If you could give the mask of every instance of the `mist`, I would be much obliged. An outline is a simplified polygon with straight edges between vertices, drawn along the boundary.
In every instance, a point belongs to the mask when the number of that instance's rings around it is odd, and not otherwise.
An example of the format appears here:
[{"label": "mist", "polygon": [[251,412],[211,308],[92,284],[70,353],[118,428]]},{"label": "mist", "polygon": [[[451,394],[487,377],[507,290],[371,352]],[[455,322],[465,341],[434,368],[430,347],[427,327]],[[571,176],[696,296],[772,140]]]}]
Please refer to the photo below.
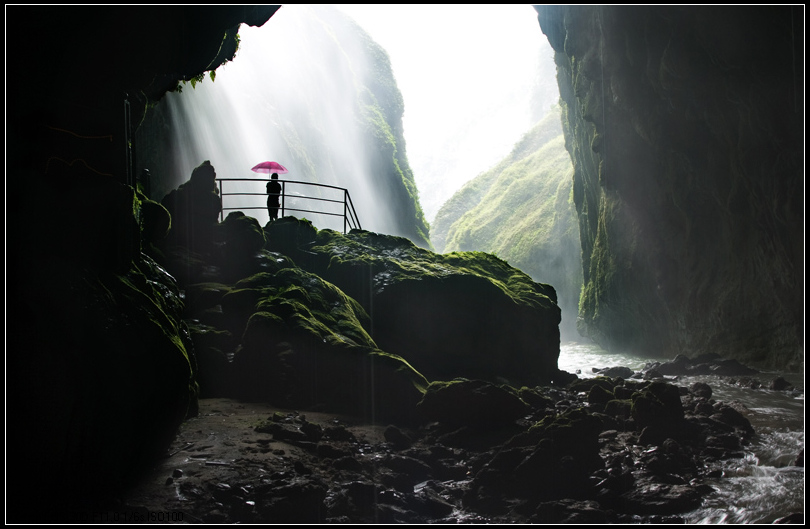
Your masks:
[{"label": "mist", "polygon": [[336,7],[350,15],[388,52],[396,80],[405,100],[404,129],[409,159],[420,194],[421,206],[431,224],[442,205],[467,182],[493,166],[510,153],[515,143],[557,103],[559,96],[553,52],[537,21],[537,14],[531,5],[477,4],[463,5],[340,5]]},{"label": "mist", "polygon": [[[265,161],[277,161],[289,170],[280,179],[319,183],[348,188],[363,229],[399,235],[395,208],[390,205],[391,193],[383,179],[372,173],[367,136],[360,115],[366,102],[374,98],[366,87],[372,73],[367,58],[368,43],[362,41],[342,14],[326,6],[285,5],[262,27],[242,26],[239,31],[240,45],[234,60],[218,68],[213,81],[207,77],[193,87],[187,83],[180,93],[168,93],[165,99],[176,146],[173,173],[184,181],[203,160],[210,160],[219,178],[256,178],[262,182],[246,183],[223,182],[225,192],[256,192],[256,197],[224,197],[223,208],[238,208],[264,225],[269,219],[264,185],[270,175],[251,172],[252,166]],[[342,199],[342,192],[287,185],[286,207],[313,208],[313,204],[296,203],[295,195],[302,194]],[[343,218],[287,210],[287,214],[309,219],[319,228],[343,229]],[[342,213],[343,205],[321,202],[313,209]]]}]

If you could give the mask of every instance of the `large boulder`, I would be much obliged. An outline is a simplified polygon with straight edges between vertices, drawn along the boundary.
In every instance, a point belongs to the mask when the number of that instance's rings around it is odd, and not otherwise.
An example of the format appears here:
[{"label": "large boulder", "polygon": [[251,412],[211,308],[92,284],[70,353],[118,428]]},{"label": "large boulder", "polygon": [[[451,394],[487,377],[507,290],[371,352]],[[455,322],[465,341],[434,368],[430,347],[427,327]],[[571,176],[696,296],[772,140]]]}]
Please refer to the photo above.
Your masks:
[{"label": "large boulder", "polygon": [[380,350],[367,332],[369,318],[357,302],[347,296],[336,287],[316,276],[299,269],[287,268],[274,274],[262,273],[238,282],[225,298],[226,311],[239,311],[242,316],[249,315],[234,362],[239,396],[250,399],[261,399],[296,408],[320,408],[363,416],[370,419],[412,421],[417,404],[428,382],[401,357]]},{"label": "large boulder", "polygon": [[[14,341],[8,359],[8,448],[14,455],[8,470],[11,481],[9,500],[15,504],[15,519],[59,519],[66,516],[66,508],[83,509],[92,501],[102,501],[127,487],[154,458],[164,453],[182,420],[196,412],[197,385],[195,377],[196,363],[187,329],[180,319],[183,305],[175,281],[146,255],[125,273],[97,272],[55,259],[39,268],[37,293],[13,309],[21,316],[16,331],[23,339]],[[35,502],[38,513],[18,510]]]},{"label": "large boulder", "polygon": [[169,234],[170,243],[204,253],[212,251],[214,243],[214,231],[218,221],[222,206],[216,182],[216,173],[214,167],[207,160],[194,169],[189,180],[165,196],[161,202],[171,215],[172,225]]},{"label": "large boulder", "polygon": [[436,421],[446,426],[455,427],[469,426],[482,429],[506,425],[526,415],[530,410],[529,405],[520,398],[516,392],[484,381],[476,380],[457,379],[452,381],[433,382],[428,386],[424,396],[417,406],[420,416],[426,421]]},{"label": "large boulder", "polygon": [[316,230],[305,221],[285,217],[267,226],[268,249],[290,255],[295,262],[333,283],[359,302],[371,317],[373,339],[383,349],[403,357],[430,380],[447,380],[457,377],[495,381],[507,380],[517,386],[551,380],[557,373],[560,313],[553,287],[535,282],[525,274],[493,255],[480,252],[458,252],[442,255],[418,247],[407,239],[356,230],[344,235],[331,230]]}]

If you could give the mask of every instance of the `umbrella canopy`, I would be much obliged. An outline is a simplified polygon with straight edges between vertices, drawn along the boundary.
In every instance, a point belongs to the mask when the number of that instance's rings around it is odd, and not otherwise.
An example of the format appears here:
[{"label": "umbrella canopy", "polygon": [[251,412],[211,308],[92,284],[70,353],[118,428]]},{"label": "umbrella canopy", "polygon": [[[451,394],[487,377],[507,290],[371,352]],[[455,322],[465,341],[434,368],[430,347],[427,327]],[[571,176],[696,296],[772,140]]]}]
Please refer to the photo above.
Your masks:
[{"label": "umbrella canopy", "polygon": [[259,173],[264,173],[266,174],[279,173],[281,174],[289,172],[286,168],[280,164],[274,161],[266,161],[261,163],[260,163],[253,167],[252,171]]}]

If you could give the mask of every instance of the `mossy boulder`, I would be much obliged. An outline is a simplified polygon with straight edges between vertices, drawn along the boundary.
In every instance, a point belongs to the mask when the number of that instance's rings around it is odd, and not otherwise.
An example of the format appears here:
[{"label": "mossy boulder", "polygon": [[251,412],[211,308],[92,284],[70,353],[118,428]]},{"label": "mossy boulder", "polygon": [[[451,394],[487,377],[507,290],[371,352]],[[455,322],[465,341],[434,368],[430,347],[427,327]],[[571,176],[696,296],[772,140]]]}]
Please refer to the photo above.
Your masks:
[{"label": "mossy boulder", "polygon": [[631,415],[638,428],[647,428],[645,439],[651,440],[652,444],[662,441],[667,437],[681,438],[683,434],[681,426],[684,420],[684,411],[680,396],[680,390],[676,386],[663,382],[656,382],[651,383],[642,390],[633,394],[632,398]]},{"label": "mossy boulder", "polygon": [[520,418],[531,410],[530,406],[520,398],[515,390],[480,380],[457,379],[450,381],[433,382],[428,386],[424,396],[418,405],[419,415],[426,421],[437,421],[444,425],[451,427],[469,426],[475,428],[489,428],[507,425]]},{"label": "mossy boulder", "polygon": [[151,259],[144,256],[124,273],[100,272],[56,260],[42,264],[38,271],[39,293],[15,309],[23,316],[16,331],[26,339],[16,342],[8,358],[9,382],[8,394],[9,424],[14,424],[14,433],[9,435],[9,448],[27,467],[14,486],[37,490],[40,486],[27,480],[44,480],[61,496],[54,501],[84,502],[89,498],[104,498],[130,484],[142,469],[169,446],[180,423],[188,416],[195,414],[197,397],[196,362],[187,328],[181,319],[183,304],[175,281]]},{"label": "mossy boulder", "polygon": [[372,320],[372,337],[381,348],[403,357],[430,380],[448,380],[457,377],[495,381],[505,379],[515,385],[533,385],[551,378],[558,370],[560,312],[553,287],[535,282],[527,275],[493,255],[480,252],[457,252],[441,255],[419,247],[404,238],[357,230],[345,235],[331,230],[315,230],[306,222],[285,218],[267,225],[268,247],[285,253],[301,266],[334,284],[361,304]]},{"label": "mossy boulder", "polygon": [[139,216],[143,251],[158,262],[165,262],[165,257],[162,252],[158,247],[167,236],[171,227],[171,216],[167,209],[161,204],[155,201],[149,199],[138,191],[137,196],[139,203]]},{"label": "mossy boulder", "polygon": [[234,362],[241,397],[253,399],[261,399],[298,408],[316,407],[378,419],[410,421],[428,381],[400,357],[380,350],[365,329],[370,320],[360,305],[333,285],[301,269],[284,269],[274,274],[259,274],[236,284],[234,289],[222,302],[240,307],[225,309],[250,312]]},{"label": "mossy boulder", "polygon": [[240,211],[233,211],[218,225],[215,239],[218,241],[217,260],[221,268],[226,282],[232,282],[257,272],[256,266],[256,259],[265,246],[265,236],[264,232],[256,219],[246,215]]},{"label": "mossy boulder", "polygon": [[476,474],[471,484],[472,497],[500,496],[504,494],[531,501],[548,500],[569,497],[581,497],[589,493],[591,486],[589,479],[592,473],[605,465],[599,455],[599,436],[603,426],[597,417],[580,408],[573,408],[560,415],[551,415],[530,427],[528,432],[514,437]]}]

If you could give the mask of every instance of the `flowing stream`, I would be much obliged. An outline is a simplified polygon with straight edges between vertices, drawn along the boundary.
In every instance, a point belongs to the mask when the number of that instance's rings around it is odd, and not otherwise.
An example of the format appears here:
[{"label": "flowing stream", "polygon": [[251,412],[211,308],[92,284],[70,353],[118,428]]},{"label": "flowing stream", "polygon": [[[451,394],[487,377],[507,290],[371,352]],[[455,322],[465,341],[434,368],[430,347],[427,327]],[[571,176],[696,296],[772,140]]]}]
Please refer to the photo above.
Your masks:
[{"label": "flowing stream", "polygon": [[[676,383],[687,387],[698,381],[706,383],[713,389],[712,399],[719,401],[739,401],[749,410],[747,417],[756,431],[755,437],[745,448],[745,458],[722,461],[723,477],[708,482],[716,491],[706,497],[701,507],[682,516],[687,523],[771,523],[778,518],[794,512],[804,513],[804,468],[793,465],[804,446],[804,373],[760,372],[752,377],[762,382],[766,387],[770,381],[780,376],[787,380],[796,389],[785,391],[743,388],[730,382],[731,377],[707,376],[680,377]],[[558,365],[560,369],[577,374],[582,378],[595,376],[593,369],[618,366],[625,366],[637,371],[653,359],[607,352],[595,344],[562,343]]]}]

